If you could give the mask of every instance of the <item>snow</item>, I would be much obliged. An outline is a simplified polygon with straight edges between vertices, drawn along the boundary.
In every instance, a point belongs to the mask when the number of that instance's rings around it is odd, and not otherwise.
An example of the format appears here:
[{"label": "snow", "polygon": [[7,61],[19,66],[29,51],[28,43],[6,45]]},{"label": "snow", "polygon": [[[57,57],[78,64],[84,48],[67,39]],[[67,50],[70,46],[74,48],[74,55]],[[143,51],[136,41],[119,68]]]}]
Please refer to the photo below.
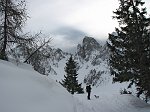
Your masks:
[{"label": "snow", "polygon": [[[135,97],[131,95],[120,95],[117,91],[119,87],[124,87],[122,86],[127,84],[113,84],[113,85],[109,83],[106,85],[101,86],[92,88],[91,99],[92,100],[87,100],[87,94],[78,94],[72,95],[65,90],[67,89],[64,88],[58,83],[54,80],[47,76],[44,76],[38,73],[32,69],[32,67],[26,64],[19,64],[18,66],[9,62],[7,62],[0,60],[0,112],[150,112],[150,105]],[[98,97],[100,98],[95,98],[94,95],[100,96]]]},{"label": "snow", "polygon": [[74,104],[69,102],[73,102],[73,100],[72,95],[71,95],[62,87],[54,81],[30,69],[28,71],[25,64],[25,69],[21,68],[19,68],[11,63],[0,61],[0,92],[0,112],[74,112]]},{"label": "snow", "polygon": [[131,95],[118,95],[110,94],[112,95],[108,94],[99,94],[99,98],[96,99],[93,95],[90,101],[87,101],[86,99],[86,95],[79,95],[75,96],[76,98],[76,106],[78,111],[76,112],[150,112],[150,106],[144,102],[137,98]]}]

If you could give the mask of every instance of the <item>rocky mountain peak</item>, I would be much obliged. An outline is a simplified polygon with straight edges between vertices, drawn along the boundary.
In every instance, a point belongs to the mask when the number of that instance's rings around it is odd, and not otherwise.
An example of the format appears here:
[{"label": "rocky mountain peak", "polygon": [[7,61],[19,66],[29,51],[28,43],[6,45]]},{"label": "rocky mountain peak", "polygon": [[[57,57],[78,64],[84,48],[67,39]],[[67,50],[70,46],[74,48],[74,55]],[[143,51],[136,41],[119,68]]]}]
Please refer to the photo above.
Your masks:
[{"label": "rocky mountain peak", "polygon": [[83,44],[84,50],[92,50],[99,49],[101,46],[100,45],[94,38],[85,36],[85,38],[83,40]]},{"label": "rocky mountain peak", "polygon": [[92,52],[96,51],[100,51],[100,50],[102,47],[94,38],[85,36],[85,38],[83,40],[82,44],[78,44],[77,49],[77,55],[83,59],[86,59],[84,60],[88,61],[92,53]]}]

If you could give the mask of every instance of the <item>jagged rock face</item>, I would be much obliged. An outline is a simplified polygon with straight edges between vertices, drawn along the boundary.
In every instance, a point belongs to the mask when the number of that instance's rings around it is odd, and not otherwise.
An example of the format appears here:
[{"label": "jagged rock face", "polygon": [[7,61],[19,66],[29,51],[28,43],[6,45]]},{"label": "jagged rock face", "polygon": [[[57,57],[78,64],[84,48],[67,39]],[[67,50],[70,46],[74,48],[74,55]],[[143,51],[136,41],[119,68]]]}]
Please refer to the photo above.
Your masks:
[{"label": "jagged rock face", "polygon": [[98,54],[96,56],[92,61],[92,65],[98,65],[102,62],[100,61],[107,61],[109,58],[109,50],[106,44],[100,49],[100,50]]},{"label": "jagged rock face", "polygon": [[85,37],[83,40],[83,47],[85,51],[89,51],[98,50],[102,47],[100,45],[94,38],[90,37]]},{"label": "jagged rock face", "polygon": [[80,44],[78,44],[77,49],[77,55],[83,59],[87,61],[88,61],[93,51],[101,51],[99,50],[103,47],[94,39],[95,38],[89,37],[86,36],[83,40],[82,45]]},{"label": "jagged rock face", "polygon": [[58,50],[57,48],[54,52],[54,56],[56,61],[60,61],[61,59],[65,58],[65,54],[62,50],[58,48]]},{"label": "jagged rock face", "polygon": [[95,69],[91,69],[93,70],[90,70],[89,74],[86,74],[88,75],[84,77],[84,83],[88,84],[86,85],[92,84],[90,85],[95,86],[98,82],[99,80],[100,82],[101,75],[105,72],[103,71],[98,71],[98,73]]},{"label": "jagged rock face", "polygon": [[108,48],[106,44],[103,46],[98,43],[94,38],[90,37],[85,37],[83,40],[82,44],[78,44],[77,49],[76,59],[78,57],[79,60],[81,61],[85,60],[84,61],[88,62],[90,60],[92,65],[95,66],[95,65],[99,65],[101,62],[102,61],[107,60],[109,57],[109,52]]},{"label": "jagged rock face", "polygon": [[50,61],[51,62],[55,63],[53,62],[57,63],[61,60],[65,58],[67,56],[72,54],[67,53],[63,51],[59,48],[55,49],[54,47],[53,49],[50,47],[46,49],[47,53],[48,54],[46,54],[48,58]]},{"label": "jagged rock face", "polygon": [[80,45],[82,44],[78,44],[77,47],[77,55],[84,59],[86,57],[84,48]]}]

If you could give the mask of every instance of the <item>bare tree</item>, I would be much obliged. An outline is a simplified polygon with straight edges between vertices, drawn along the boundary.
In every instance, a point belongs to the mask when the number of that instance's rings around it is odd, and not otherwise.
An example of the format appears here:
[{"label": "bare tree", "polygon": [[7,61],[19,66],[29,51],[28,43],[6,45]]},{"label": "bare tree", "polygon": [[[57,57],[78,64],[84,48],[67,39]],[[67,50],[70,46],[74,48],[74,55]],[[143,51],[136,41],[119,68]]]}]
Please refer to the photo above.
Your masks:
[{"label": "bare tree", "polygon": [[26,42],[30,40],[28,37],[24,36],[20,36],[20,35],[22,32],[22,28],[24,24],[27,19],[27,15],[25,5],[26,7],[26,3],[25,0],[0,0],[0,59],[7,60],[8,60],[7,53],[12,47],[12,45],[18,45],[18,44]]}]

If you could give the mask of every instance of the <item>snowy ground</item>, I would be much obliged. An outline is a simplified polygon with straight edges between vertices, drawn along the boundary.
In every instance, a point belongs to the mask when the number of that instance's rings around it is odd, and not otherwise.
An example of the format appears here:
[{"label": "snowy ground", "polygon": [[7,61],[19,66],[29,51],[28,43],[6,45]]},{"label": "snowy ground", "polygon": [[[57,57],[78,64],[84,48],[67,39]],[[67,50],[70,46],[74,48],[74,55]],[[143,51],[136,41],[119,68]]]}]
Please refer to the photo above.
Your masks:
[{"label": "snowy ground", "polygon": [[[87,97],[87,94],[77,95],[73,95],[73,96],[66,91],[61,85],[57,83],[53,80],[46,76],[44,76],[34,71],[31,66],[23,64],[22,64],[18,66],[14,64],[0,60],[0,112],[150,112],[150,105],[131,95],[125,95],[113,94],[115,93],[114,88],[110,86],[106,88],[102,87],[101,89],[93,88],[92,91],[91,100],[87,100],[86,95]],[[99,97],[97,100],[94,96],[94,94],[98,95]]]},{"label": "snowy ground", "polygon": [[82,95],[75,95],[76,105],[77,111],[75,112],[150,112],[150,105],[149,105],[137,98],[131,95],[117,95],[111,94],[113,95],[107,94],[99,94],[99,98],[95,98],[92,94],[92,96],[91,100],[87,100],[86,98],[86,94]]},{"label": "snowy ground", "polygon": [[74,105],[72,102],[74,101],[72,95],[71,95],[62,87],[54,81],[38,73],[31,69],[31,67],[24,65],[20,68],[10,63],[2,61],[0,61],[0,112],[74,112]]}]

